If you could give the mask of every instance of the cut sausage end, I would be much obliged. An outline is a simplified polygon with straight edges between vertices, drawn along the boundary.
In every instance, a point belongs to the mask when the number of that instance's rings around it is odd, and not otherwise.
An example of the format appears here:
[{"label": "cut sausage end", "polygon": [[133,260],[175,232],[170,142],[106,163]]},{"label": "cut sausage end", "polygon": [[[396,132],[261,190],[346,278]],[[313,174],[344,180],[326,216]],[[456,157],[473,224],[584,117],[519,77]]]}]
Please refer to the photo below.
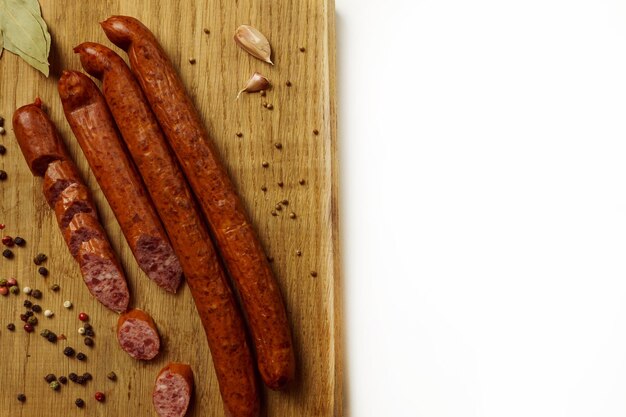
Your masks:
[{"label": "cut sausage end", "polygon": [[144,235],[139,238],[136,247],[136,257],[139,265],[144,272],[163,289],[172,293],[175,293],[180,284],[182,276],[182,268],[177,257],[169,243],[160,238]]},{"label": "cut sausage end", "polygon": [[151,317],[141,310],[135,309],[121,315],[118,321],[117,336],[120,347],[132,357],[138,360],[150,360],[154,358],[158,355],[160,348],[160,338],[155,324]]},{"label": "cut sausage end", "polygon": [[161,370],[155,382],[153,393],[153,404],[157,413],[161,417],[183,417],[186,413],[190,403],[193,387],[193,375],[190,367],[185,364],[179,364],[171,363]]},{"label": "cut sausage end", "polygon": [[65,161],[55,161],[49,164],[44,176],[43,193],[50,206],[54,207],[62,192],[72,184],[82,184],[82,180],[79,175],[73,162],[67,160]]}]

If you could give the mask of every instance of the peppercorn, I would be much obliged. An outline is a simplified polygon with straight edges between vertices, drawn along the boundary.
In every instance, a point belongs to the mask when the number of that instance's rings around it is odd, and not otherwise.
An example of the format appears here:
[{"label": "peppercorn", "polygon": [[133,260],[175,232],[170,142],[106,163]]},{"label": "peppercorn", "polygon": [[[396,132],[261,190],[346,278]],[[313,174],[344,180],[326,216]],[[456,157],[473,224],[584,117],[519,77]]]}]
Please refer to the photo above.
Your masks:
[{"label": "peppercorn", "polygon": [[318,135],[319,134],[319,130],[318,129],[314,129],[313,132],[314,135]]},{"label": "peppercorn", "polygon": [[43,253],[39,253],[34,257],[33,261],[35,264],[36,265],[40,265],[47,260],[47,256],[44,254]]},{"label": "peppercorn", "polygon": [[275,207],[276,210],[278,211],[282,210],[282,206],[280,204],[276,204]]},{"label": "peppercorn", "polygon": [[40,334],[42,337],[47,338],[49,336],[50,332],[48,329],[44,329]]},{"label": "peppercorn", "polygon": [[285,84],[286,84],[287,87],[291,87],[292,85],[292,84],[288,79]]},{"label": "peppercorn", "polygon": [[17,236],[16,238],[15,236],[14,243],[18,246],[23,247],[26,243],[25,239],[24,239],[21,237]]},{"label": "peppercorn", "polygon": [[38,273],[43,276],[48,276],[49,272],[48,269],[42,266],[38,268]]},{"label": "peppercorn", "polygon": [[80,361],[83,361],[87,359],[87,357],[84,353],[80,352],[76,355],[76,359]]},{"label": "peppercorn", "polygon": [[91,328],[85,328],[85,335],[90,337],[94,337],[95,335],[95,334],[94,330],[90,327]]},{"label": "peppercorn", "polygon": [[18,295],[20,291],[19,292],[19,287],[15,286],[11,286],[9,289],[10,293],[14,295]]},{"label": "peppercorn", "polygon": [[242,137],[243,135],[243,133],[241,132],[237,132],[236,135],[238,137]]},{"label": "peppercorn", "polygon": [[3,256],[8,259],[12,259],[14,255],[12,251],[9,249],[5,249],[2,253]]},{"label": "peppercorn", "polygon": [[83,375],[83,379],[84,377],[86,381],[89,381],[93,379],[92,375],[88,372],[85,372]]},{"label": "peppercorn", "polygon": [[0,170],[0,181],[3,181],[7,179],[8,177],[7,173],[3,170]]},{"label": "peppercorn", "polygon": [[8,284],[8,280],[3,278],[1,279],[0,280],[0,287],[6,287]]},{"label": "peppercorn", "polygon": [[58,379],[59,382],[64,385],[67,384],[68,380],[67,377],[63,376],[60,376]]},{"label": "peppercorn", "polygon": [[283,187],[284,185],[283,181],[280,181],[276,184],[280,187]]},{"label": "peppercorn", "polygon": [[89,320],[89,316],[86,313],[82,312],[80,314],[79,312],[78,319],[81,321],[85,322]]},{"label": "peppercorn", "polygon": [[[33,304],[31,308],[33,312],[37,313],[41,313],[42,309],[43,308],[39,305],[37,304]],[[36,296],[35,298],[37,298]]]},{"label": "peppercorn", "polygon": [[22,291],[25,292],[23,293],[28,295],[31,294],[32,290],[30,287],[26,286],[27,287],[24,287]]},{"label": "peppercorn", "polygon": [[268,103],[266,107],[268,110],[272,110],[274,108],[273,104],[269,103],[269,105]]},{"label": "peppercorn", "polygon": [[50,385],[49,385],[51,389],[56,391],[60,389],[60,383],[58,381],[55,381],[51,382]]},{"label": "peppercorn", "polygon": [[116,381],[117,380],[117,376],[115,372],[112,371],[107,374],[107,378],[112,381]]},{"label": "peppercorn", "polygon": [[30,333],[34,331],[34,327],[31,324],[27,323],[23,326],[23,327],[26,332],[29,333]]},{"label": "peppercorn", "polygon": [[310,274],[312,277],[317,277],[317,272],[315,271],[311,271]]},{"label": "peppercorn", "polygon": [[85,378],[83,376],[79,376],[77,377],[75,382],[81,385],[83,385],[87,382]]},{"label": "peppercorn", "polygon": [[105,394],[101,392],[96,392],[95,394],[95,398],[98,402],[102,402],[105,401]]},{"label": "peppercorn", "polygon": [[11,323],[10,322],[7,326],[7,329],[10,331],[14,331],[15,329],[15,324]]},{"label": "peppercorn", "polygon": [[77,374],[72,372],[68,374],[68,377],[70,381],[75,382],[77,381],[78,376]]},{"label": "peppercorn", "polygon": [[17,284],[17,280],[14,278],[9,278],[7,281],[7,286],[16,286]]},{"label": "peppercorn", "polygon": [[261,190],[264,192],[268,191],[267,190],[267,187],[265,186],[261,186]]},{"label": "peppercorn", "polygon": [[0,230],[2,230],[7,226],[5,224],[1,223],[0,224]]},{"label": "peppercorn", "polygon": [[68,357],[72,357],[75,355],[75,351],[72,347],[68,346],[63,350],[63,354]]},{"label": "peppercorn", "polygon": [[27,323],[32,325],[34,326],[38,324],[38,318],[33,316],[28,318]]},{"label": "peppercorn", "polygon": [[31,308],[33,304],[32,303],[31,301],[27,299],[28,300],[24,300],[23,306],[26,308]]},{"label": "peppercorn", "polygon": [[291,219],[295,219],[296,218],[296,214],[294,212],[290,212],[289,215],[289,216]]},{"label": "peppercorn", "polygon": [[280,202],[284,205],[288,205],[289,203],[289,201],[285,199]]},{"label": "peppercorn", "polygon": [[94,343],[93,339],[89,337],[85,337],[84,339],[84,343],[85,345],[90,347],[94,345]]},{"label": "peppercorn", "polygon": [[46,337],[49,342],[54,343],[57,341],[57,335],[55,333],[51,332],[50,332],[47,337]]},{"label": "peppercorn", "polygon": [[54,284],[49,288],[54,292],[58,292],[60,290],[60,286],[58,284]]},{"label": "peppercorn", "polygon": [[26,401],[26,397],[25,394],[21,393],[17,395],[17,400],[22,403]]},{"label": "peppercorn", "polygon": [[57,380],[56,376],[53,374],[47,374],[44,378],[47,383],[50,383]]},{"label": "peppercorn", "polygon": [[[267,96],[266,95],[266,91],[264,90],[260,90],[260,95],[263,97]],[[266,104],[266,102],[264,106],[265,108]]]},{"label": "peppercorn", "polygon": [[263,161],[262,163],[262,167],[266,168],[269,167],[269,163],[267,161]]},{"label": "peppercorn", "polygon": [[190,64],[193,65],[196,63],[196,59],[194,58],[190,58],[189,61]]},{"label": "peppercorn", "polygon": [[5,296],[8,295],[9,291],[7,287],[0,287],[0,295],[1,295]]},{"label": "peppercorn", "polygon": [[30,317],[34,315],[33,311],[26,311],[25,314],[28,319]]},{"label": "peppercorn", "polygon": [[36,299],[40,299],[42,296],[42,292],[40,290],[36,289],[32,291],[31,296]]},{"label": "peppercorn", "polygon": [[275,145],[274,145],[276,149],[280,149],[278,150],[282,149],[282,144],[280,143],[275,143]]},{"label": "peppercorn", "polygon": [[304,179],[300,179],[299,182],[300,185],[304,185],[305,184],[305,180]]},{"label": "peppercorn", "polygon": [[301,47],[299,48],[300,52],[305,52],[306,48],[305,50],[305,47]]},{"label": "peppercorn", "polygon": [[0,155],[4,155],[6,152],[6,147],[4,145],[0,145]]},{"label": "peppercorn", "polygon": [[278,215],[276,211],[274,210],[271,211],[272,216],[277,216]]},{"label": "peppercorn", "polygon": [[205,34],[210,34],[210,32],[208,28],[204,28],[203,30]]},{"label": "peppercorn", "polygon": [[93,326],[89,323],[85,323],[83,326],[85,330],[93,329]]},{"label": "peppercorn", "polygon": [[84,406],[85,402],[81,398],[77,398],[75,401],[75,405],[80,408],[82,408]]},{"label": "peppercorn", "polygon": [[20,314],[20,316],[19,316],[21,321],[26,322],[28,319],[30,317],[25,314]]},{"label": "peppercorn", "polygon": [[13,247],[14,245],[14,241],[12,237],[10,236],[3,236],[1,240],[2,244],[8,247]]},{"label": "peppercorn", "polygon": [[301,256],[302,254],[303,253],[299,250],[296,251],[296,256]]}]

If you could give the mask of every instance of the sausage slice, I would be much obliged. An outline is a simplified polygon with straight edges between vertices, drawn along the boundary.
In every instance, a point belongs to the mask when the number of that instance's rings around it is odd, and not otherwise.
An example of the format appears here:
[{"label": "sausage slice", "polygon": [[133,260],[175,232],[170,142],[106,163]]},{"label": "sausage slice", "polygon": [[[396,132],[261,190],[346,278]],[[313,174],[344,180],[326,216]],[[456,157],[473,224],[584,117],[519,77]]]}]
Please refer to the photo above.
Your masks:
[{"label": "sausage slice", "polygon": [[133,309],[119,316],[117,327],[117,337],[119,344],[123,350],[135,359],[142,360],[150,360],[158,355],[160,348],[160,339],[157,328],[152,318],[145,312],[139,309]]},{"label": "sausage slice", "polygon": [[159,373],[156,379],[152,396],[154,408],[159,417],[183,417],[186,413],[192,396],[194,384],[193,377],[193,373],[189,365],[180,363],[168,363]]}]

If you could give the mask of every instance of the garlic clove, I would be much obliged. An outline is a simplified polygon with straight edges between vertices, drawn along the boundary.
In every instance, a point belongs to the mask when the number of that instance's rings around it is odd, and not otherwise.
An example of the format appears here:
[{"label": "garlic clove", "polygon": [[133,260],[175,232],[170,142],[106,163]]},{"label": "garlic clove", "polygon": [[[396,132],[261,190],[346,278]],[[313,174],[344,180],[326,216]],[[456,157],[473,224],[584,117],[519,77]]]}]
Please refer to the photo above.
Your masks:
[{"label": "garlic clove", "polygon": [[261,74],[256,71],[250,78],[247,82],[244,88],[239,91],[237,95],[237,100],[242,92],[252,93],[257,92],[268,89],[270,85],[270,80]]},{"label": "garlic clove", "polygon": [[243,49],[253,56],[270,64],[274,65],[271,59],[271,48],[269,42],[265,36],[254,27],[246,25],[240,25],[235,32],[234,37],[235,42]]}]

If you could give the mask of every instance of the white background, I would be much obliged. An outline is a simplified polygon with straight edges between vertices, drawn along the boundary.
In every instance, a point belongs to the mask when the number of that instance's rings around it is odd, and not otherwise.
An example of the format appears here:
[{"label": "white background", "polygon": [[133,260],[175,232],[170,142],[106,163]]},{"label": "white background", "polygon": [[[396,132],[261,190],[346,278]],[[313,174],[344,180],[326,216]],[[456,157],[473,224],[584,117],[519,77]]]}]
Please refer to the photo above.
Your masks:
[{"label": "white background", "polygon": [[453,417],[603,417],[626,416],[626,1],[592,0],[386,0],[336,0],[337,12],[342,224],[344,242],[348,392],[350,417],[448,416]]}]

